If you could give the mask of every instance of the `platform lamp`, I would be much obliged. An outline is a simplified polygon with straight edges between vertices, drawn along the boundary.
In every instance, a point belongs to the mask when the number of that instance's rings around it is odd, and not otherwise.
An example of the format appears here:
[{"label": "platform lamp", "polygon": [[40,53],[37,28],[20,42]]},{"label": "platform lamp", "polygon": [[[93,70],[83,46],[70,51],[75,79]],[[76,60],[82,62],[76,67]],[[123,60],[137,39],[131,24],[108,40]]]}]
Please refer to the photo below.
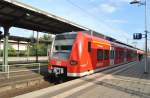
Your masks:
[{"label": "platform lamp", "polygon": [[140,6],[140,5],[144,5],[145,7],[145,32],[144,30],[145,34],[144,33],[145,37],[145,64],[144,73],[147,74],[148,72],[147,68],[148,68],[147,55],[147,36],[148,32],[147,27],[147,0],[146,0],[143,2],[140,1],[142,0],[133,0],[133,1],[129,3],[131,4],[136,4]]}]

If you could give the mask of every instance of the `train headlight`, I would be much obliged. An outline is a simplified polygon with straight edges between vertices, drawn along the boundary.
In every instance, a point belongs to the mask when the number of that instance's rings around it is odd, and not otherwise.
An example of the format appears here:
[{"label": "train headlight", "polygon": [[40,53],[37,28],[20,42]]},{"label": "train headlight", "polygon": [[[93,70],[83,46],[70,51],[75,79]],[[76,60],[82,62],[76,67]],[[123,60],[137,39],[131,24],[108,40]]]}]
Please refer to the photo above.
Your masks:
[{"label": "train headlight", "polygon": [[71,60],[70,63],[71,65],[75,65],[79,63],[78,62],[74,60]]}]

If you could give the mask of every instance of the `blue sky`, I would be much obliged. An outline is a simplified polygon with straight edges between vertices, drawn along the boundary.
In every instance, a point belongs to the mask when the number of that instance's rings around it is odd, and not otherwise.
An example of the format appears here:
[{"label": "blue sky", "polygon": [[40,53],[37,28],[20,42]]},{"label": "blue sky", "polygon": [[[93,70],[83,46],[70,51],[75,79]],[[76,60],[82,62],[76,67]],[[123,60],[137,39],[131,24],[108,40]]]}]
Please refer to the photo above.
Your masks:
[{"label": "blue sky", "polygon": [[[128,39],[128,43],[134,45],[133,43],[137,42],[137,47],[142,48],[143,50],[144,44],[144,39],[139,41],[133,41],[132,38],[133,33],[143,32],[144,30],[144,6],[139,6],[131,5],[128,3],[132,0],[18,0],[20,1],[35,7],[46,11],[53,14],[64,18],[68,20],[70,20],[80,25],[85,26],[92,29],[109,36],[111,36],[123,42],[127,43]],[[11,35],[18,35],[18,31],[23,33],[19,33],[20,36],[24,36],[24,32],[33,32],[28,30],[14,29],[15,28],[11,29]],[[150,6],[148,6],[148,13],[150,13]],[[31,36],[33,34],[29,33],[25,36]],[[150,5],[150,2],[148,2],[148,5]],[[147,28],[150,30],[150,27]],[[150,19],[148,19],[148,23],[149,21]],[[150,24],[149,22],[148,25]]]}]

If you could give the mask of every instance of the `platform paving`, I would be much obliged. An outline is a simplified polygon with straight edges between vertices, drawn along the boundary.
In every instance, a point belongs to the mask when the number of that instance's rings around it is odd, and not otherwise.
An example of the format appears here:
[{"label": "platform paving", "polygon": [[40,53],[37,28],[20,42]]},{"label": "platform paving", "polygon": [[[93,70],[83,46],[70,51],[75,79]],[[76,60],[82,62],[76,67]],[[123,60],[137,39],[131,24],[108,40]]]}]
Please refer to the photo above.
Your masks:
[{"label": "platform paving", "polygon": [[[144,61],[140,61],[142,62],[137,62],[126,64],[126,67],[122,67],[121,70],[119,68],[118,70],[108,74],[106,73],[100,72],[86,77],[71,81],[70,81],[67,83],[62,84],[52,87],[47,88],[42,90],[37,91],[27,94],[19,96],[14,97],[17,98],[28,98],[26,97],[35,98],[150,98],[150,74],[143,74],[144,70]],[[150,65],[150,59],[148,59],[149,63]]]}]

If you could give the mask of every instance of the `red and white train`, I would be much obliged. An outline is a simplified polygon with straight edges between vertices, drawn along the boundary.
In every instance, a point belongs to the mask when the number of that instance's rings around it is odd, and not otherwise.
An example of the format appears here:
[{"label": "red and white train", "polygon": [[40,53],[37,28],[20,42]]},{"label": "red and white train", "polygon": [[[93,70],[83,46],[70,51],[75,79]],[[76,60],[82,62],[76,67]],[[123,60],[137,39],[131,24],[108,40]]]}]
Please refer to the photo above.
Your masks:
[{"label": "red and white train", "polygon": [[73,32],[56,35],[55,39],[53,42],[51,50],[50,57],[49,61],[48,68],[49,73],[52,73],[56,75],[62,75],[72,77],[79,77],[87,75],[95,72],[100,70],[105,67],[113,66],[117,64],[121,64],[134,61],[141,59],[142,55],[143,55],[143,51],[123,43],[119,42],[114,39],[110,38],[95,32],[84,31],[80,31],[78,32]]}]

